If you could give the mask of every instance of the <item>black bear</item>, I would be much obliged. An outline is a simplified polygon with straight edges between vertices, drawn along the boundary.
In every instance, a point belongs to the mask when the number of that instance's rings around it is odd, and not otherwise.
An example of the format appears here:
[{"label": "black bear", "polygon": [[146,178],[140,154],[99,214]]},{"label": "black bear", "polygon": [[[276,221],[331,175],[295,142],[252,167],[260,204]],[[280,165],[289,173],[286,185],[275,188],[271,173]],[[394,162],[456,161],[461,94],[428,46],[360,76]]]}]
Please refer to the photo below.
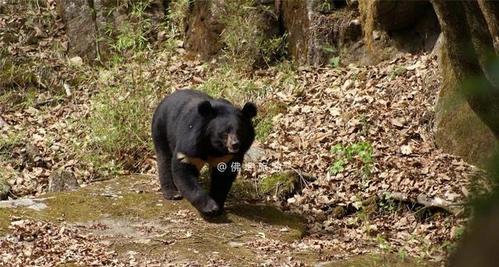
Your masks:
[{"label": "black bear", "polygon": [[[204,215],[211,216],[222,213],[227,195],[242,163],[245,154],[253,143],[255,135],[252,119],[257,113],[256,106],[250,102],[246,103],[242,109],[238,109],[225,99],[215,99],[202,92],[189,89],[175,91],[163,100],[156,109],[152,121],[152,136],[157,157],[160,184],[165,199],[179,199],[184,197],[198,210]],[[206,162],[210,165],[211,181],[209,194],[200,186],[197,180],[200,170]]]}]

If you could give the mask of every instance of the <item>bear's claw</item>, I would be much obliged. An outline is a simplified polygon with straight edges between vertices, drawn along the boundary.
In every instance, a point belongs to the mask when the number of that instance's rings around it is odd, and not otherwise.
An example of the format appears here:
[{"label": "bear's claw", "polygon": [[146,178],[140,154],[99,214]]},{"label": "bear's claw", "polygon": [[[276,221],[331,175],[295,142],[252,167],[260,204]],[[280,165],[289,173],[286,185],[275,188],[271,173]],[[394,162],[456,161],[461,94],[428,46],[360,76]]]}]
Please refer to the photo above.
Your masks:
[{"label": "bear's claw", "polygon": [[223,212],[222,211],[218,205],[213,199],[209,199],[204,206],[204,207],[201,208],[200,211],[204,216],[210,217],[219,215]]},{"label": "bear's claw", "polygon": [[179,191],[174,190],[171,190],[167,191],[163,191],[163,196],[166,198],[164,199],[173,200],[181,200],[183,197]]}]

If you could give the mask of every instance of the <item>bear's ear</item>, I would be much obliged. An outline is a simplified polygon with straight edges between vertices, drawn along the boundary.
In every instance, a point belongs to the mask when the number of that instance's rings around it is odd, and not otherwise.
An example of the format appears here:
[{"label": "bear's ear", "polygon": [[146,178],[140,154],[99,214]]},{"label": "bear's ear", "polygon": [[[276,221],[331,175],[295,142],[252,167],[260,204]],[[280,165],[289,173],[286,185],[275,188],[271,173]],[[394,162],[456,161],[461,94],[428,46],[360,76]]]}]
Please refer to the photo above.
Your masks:
[{"label": "bear's ear", "polygon": [[247,102],[244,106],[242,110],[243,113],[246,117],[251,118],[255,117],[257,114],[257,109],[255,104],[251,102]]},{"label": "bear's ear", "polygon": [[198,110],[199,114],[203,116],[208,118],[214,116],[215,112],[210,102],[208,101],[202,101],[198,106]]}]

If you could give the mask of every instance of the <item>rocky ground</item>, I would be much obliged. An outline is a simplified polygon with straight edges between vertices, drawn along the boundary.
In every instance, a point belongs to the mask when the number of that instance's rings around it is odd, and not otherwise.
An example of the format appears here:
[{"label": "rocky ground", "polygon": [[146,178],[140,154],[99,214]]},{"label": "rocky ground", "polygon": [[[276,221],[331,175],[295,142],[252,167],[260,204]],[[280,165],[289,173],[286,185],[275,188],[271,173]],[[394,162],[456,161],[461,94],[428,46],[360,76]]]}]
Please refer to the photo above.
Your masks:
[{"label": "rocky ground", "polygon": [[164,200],[158,191],[159,186],[151,176],[129,176],[103,182],[98,182],[74,192],[52,193],[28,203],[19,201],[0,202],[0,231],[3,235],[0,241],[0,264],[4,266],[52,266],[60,264],[123,266],[308,266],[316,264],[324,266],[377,266],[382,262],[397,266],[422,266],[418,261],[388,256],[373,256],[353,258],[349,261],[338,260],[345,252],[333,241],[327,242],[306,235],[306,225],[303,217],[283,213],[272,206],[242,204],[234,202],[229,204],[227,216],[208,223],[199,217],[194,209],[185,201],[173,202]]},{"label": "rocky ground", "polygon": [[[152,151],[144,151],[134,170],[151,176],[126,176],[103,182],[95,182],[103,178],[92,165],[79,160],[77,150],[87,137],[87,130],[77,124],[92,112],[91,96],[135,74],[155,85],[166,87],[163,92],[186,87],[206,89],[220,77],[230,79],[231,74],[219,75],[219,68],[186,57],[180,41],[172,51],[145,51],[148,62],[130,62],[112,70],[87,65],[77,57],[64,57],[65,35],[52,5],[36,14],[0,14],[0,28],[10,29],[1,32],[2,56],[2,78],[0,82],[0,154],[3,184],[11,188],[10,193],[1,195],[15,201],[0,204],[0,259],[4,264],[48,266],[65,262],[118,265],[157,265],[161,263],[176,265],[278,265],[299,266],[365,255],[396,254],[393,265],[412,257],[441,263],[462,232],[467,216],[463,205],[482,184],[477,170],[460,159],[443,153],[433,143],[434,102],[438,95],[439,79],[435,55],[400,55],[397,59],[374,66],[364,67],[352,65],[333,68],[296,67],[286,64],[242,74],[242,79],[260,90],[249,98],[261,106],[259,121],[269,124],[268,136],[255,144],[261,155],[246,165],[240,179],[254,185],[274,173],[291,171],[299,176],[291,191],[282,196],[278,187],[267,199],[281,208],[299,213],[304,221],[271,208],[234,203],[228,214],[229,223],[212,224],[204,221],[184,202],[174,203],[162,201],[153,175],[156,171]],[[74,189],[81,186],[76,192],[45,195],[48,191]],[[24,197],[36,197],[45,200],[19,202]],[[368,258],[375,267],[378,260],[392,262],[383,258]],[[63,176],[68,181],[56,186]],[[237,90],[241,84],[235,82],[231,85]]]}]

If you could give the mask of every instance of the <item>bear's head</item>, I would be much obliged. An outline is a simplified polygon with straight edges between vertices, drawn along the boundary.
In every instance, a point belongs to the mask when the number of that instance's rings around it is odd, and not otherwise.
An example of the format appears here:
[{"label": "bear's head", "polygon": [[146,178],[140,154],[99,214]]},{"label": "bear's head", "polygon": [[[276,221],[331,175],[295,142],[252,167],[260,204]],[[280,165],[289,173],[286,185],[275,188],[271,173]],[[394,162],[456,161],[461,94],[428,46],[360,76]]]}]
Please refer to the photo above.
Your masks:
[{"label": "bear's head", "polygon": [[199,114],[205,118],[207,122],[204,130],[204,134],[211,147],[216,154],[235,154],[241,152],[246,152],[249,148],[254,140],[255,134],[251,119],[256,116],[257,112],[256,105],[250,102],[246,103],[242,109],[235,108],[230,102],[223,100],[213,100],[211,101],[204,101],[199,104],[198,109]]}]

